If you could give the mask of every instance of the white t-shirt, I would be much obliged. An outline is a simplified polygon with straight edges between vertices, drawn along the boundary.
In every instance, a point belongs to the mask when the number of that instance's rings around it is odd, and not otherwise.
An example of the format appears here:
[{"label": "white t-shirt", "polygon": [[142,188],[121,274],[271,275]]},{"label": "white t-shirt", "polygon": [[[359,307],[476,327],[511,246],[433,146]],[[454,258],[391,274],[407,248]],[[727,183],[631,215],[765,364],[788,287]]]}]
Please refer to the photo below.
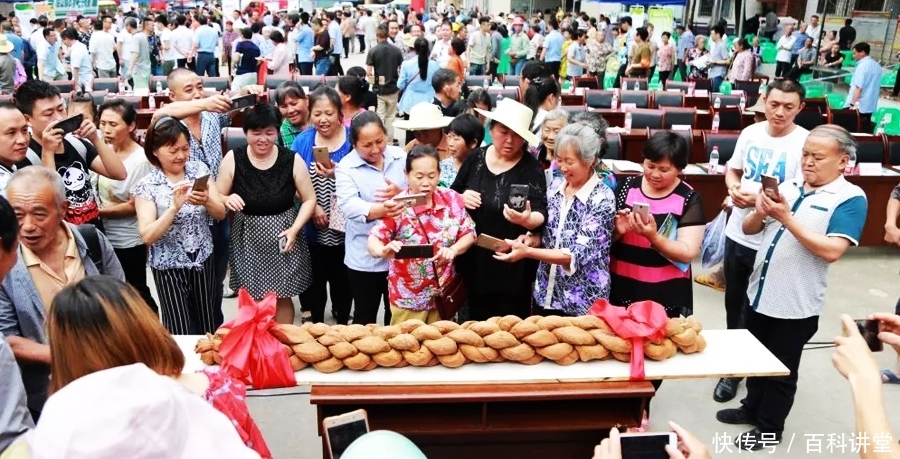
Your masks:
[{"label": "white t-shirt", "polygon": [[[776,60],[782,62],[790,62],[792,54],[792,49],[796,40],[796,36],[792,32],[791,36],[783,36],[778,40],[777,45],[777,49]],[[788,49],[782,49],[783,47]]]},{"label": "white t-shirt", "polygon": [[190,53],[193,46],[194,34],[191,30],[184,26],[179,26],[172,32],[170,46],[170,50],[174,52],[174,59],[185,59]]},{"label": "white t-shirt", "polygon": [[115,49],[115,38],[110,34],[102,30],[100,31],[95,31],[91,36],[89,49],[90,53],[96,55],[96,67],[101,70],[113,70],[116,68],[113,56]]},{"label": "white t-shirt", "polygon": [[[98,192],[98,198],[102,206],[114,205],[129,202],[133,189],[141,179],[149,173],[152,167],[148,161],[142,148],[138,146],[127,158],[122,161],[127,173],[126,179],[120,181],[93,174]],[[145,244],[139,235],[136,216],[109,219],[103,219],[104,233],[110,241],[113,247],[118,249],[129,248]]]},{"label": "white t-shirt", "polygon": [[130,59],[132,54],[134,50],[132,46],[132,40],[133,34],[129,33],[125,28],[119,32],[117,41],[121,44],[120,56],[120,60],[122,59],[126,60]]},{"label": "white t-shirt", "polygon": [[[758,193],[761,189],[761,178],[763,174],[777,177],[780,184],[786,180],[802,177],[801,159],[803,147],[810,131],[797,125],[789,135],[781,137],[772,137],[767,133],[768,121],[754,124],[744,129],[738,138],[733,155],[727,164],[729,169],[736,169],[744,171],[741,178],[741,191],[745,192]],[[734,207],[726,227],[726,236],[734,241],[751,249],[758,250],[763,234],[747,235],[743,233],[743,219],[752,210]]]},{"label": "white t-shirt", "polygon": [[450,40],[445,41],[441,40],[437,40],[434,44],[431,55],[433,59],[437,61],[441,68],[445,68],[449,62],[450,58],[449,52],[450,48]]},{"label": "white t-shirt", "polygon": [[168,45],[169,49],[164,52],[163,60],[168,61],[172,61],[178,59],[174,48],[172,31],[166,27],[160,34],[160,40],[161,46]]},{"label": "white t-shirt", "polygon": [[92,59],[87,47],[79,41],[74,40],[70,49],[70,61],[73,71],[76,67],[79,71],[78,80],[76,84],[89,91],[92,89],[93,70],[92,67]]}]

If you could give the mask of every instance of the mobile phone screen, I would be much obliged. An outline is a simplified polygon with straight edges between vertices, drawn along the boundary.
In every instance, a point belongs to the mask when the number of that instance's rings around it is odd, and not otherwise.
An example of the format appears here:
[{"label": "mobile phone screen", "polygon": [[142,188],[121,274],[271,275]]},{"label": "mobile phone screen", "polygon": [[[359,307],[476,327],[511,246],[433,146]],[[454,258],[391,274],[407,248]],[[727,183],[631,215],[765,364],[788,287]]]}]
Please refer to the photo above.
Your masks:
[{"label": "mobile phone screen", "polygon": [[670,444],[670,434],[661,433],[649,435],[629,436],[624,435],[620,437],[621,443],[621,451],[623,459],[668,459],[669,455],[665,450],[665,445]]},{"label": "mobile phone screen", "polygon": [[331,448],[332,457],[335,459],[340,459],[342,455],[353,441],[367,433],[366,421],[362,419],[359,420],[334,426],[327,429],[328,440]]}]

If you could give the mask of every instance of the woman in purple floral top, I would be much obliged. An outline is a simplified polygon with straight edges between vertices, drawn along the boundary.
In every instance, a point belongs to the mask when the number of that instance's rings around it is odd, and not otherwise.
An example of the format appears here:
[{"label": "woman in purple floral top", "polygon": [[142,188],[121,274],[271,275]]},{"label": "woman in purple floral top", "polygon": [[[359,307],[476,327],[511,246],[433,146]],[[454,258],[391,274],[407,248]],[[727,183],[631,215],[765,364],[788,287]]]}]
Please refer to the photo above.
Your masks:
[{"label": "woman in purple floral top", "polygon": [[608,299],[610,291],[609,260],[615,213],[614,193],[598,176],[594,169],[601,146],[600,136],[588,124],[574,123],[563,128],[556,137],[556,160],[565,180],[548,190],[548,216],[547,225],[540,240],[529,233],[510,243],[512,250],[501,258],[513,261],[523,258],[530,258],[540,261],[533,295],[536,313],[575,316],[584,315],[595,300]]}]

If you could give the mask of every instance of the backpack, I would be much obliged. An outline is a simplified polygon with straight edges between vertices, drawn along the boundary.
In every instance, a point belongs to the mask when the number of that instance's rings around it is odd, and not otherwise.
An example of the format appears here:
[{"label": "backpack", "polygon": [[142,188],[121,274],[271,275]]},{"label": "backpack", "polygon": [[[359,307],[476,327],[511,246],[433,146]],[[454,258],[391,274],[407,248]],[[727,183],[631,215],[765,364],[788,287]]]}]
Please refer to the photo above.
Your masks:
[{"label": "backpack", "polygon": [[94,264],[100,274],[104,273],[103,255],[100,241],[99,230],[93,224],[84,224],[76,226],[76,228],[86,244],[87,250],[89,257]]}]

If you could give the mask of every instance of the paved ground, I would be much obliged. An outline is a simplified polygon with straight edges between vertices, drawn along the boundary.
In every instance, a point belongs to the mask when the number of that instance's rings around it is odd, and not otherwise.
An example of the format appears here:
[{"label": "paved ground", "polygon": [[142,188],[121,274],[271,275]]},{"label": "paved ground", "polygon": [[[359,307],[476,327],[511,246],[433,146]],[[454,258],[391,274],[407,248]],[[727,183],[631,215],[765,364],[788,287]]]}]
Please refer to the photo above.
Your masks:
[{"label": "paved ground", "polygon": [[[791,414],[787,421],[784,444],[775,448],[771,457],[760,451],[757,456],[784,458],[812,456],[821,457],[852,457],[848,442],[854,429],[854,414],[847,383],[834,369],[831,361],[832,349],[806,350],[801,364],[799,388]],[[844,312],[858,319],[877,311],[892,311],[896,300],[900,295],[898,276],[900,269],[900,251],[892,248],[870,249],[851,249],[846,256],[832,266],[828,279],[827,310],[821,318],[814,342],[830,342],[840,331],[839,315]],[[707,443],[716,458],[745,453],[725,450],[725,438],[732,437],[749,428],[721,424],[715,420],[715,411],[727,407],[736,407],[739,403],[720,404],[711,400],[716,379],[669,381],[664,383],[652,403],[651,429],[664,430],[668,420],[673,420],[688,428]],[[271,394],[250,399],[251,412],[259,424],[276,459],[290,458],[321,459],[321,444],[316,432],[314,408],[309,404],[307,395],[282,396]],[[723,293],[695,285],[695,313],[707,329],[725,328]],[[884,386],[885,406],[891,407],[900,405],[900,386]],[[887,350],[877,356],[883,367],[894,366],[896,356],[893,350]],[[236,303],[234,299],[225,301],[225,317],[229,318],[235,315]],[[363,62],[362,57],[358,55],[344,61],[345,69]],[[900,431],[900,415],[889,414],[896,433]],[[747,392],[742,383],[738,400]],[[868,221],[869,225],[883,226],[883,222]],[[818,443],[822,453],[814,452]],[[884,104],[899,105],[886,100]]]}]

